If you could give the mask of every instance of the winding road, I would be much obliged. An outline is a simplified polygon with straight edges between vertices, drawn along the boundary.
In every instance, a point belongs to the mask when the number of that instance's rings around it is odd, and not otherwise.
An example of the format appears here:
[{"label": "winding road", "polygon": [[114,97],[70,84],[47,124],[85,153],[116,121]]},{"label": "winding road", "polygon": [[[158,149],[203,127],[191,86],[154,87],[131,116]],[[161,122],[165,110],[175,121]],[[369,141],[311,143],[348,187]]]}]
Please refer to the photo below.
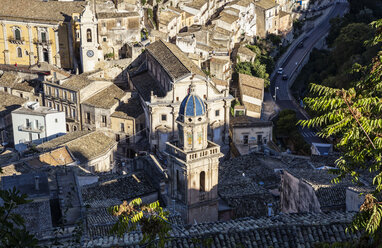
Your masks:
[{"label": "winding road", "polygon": [[[284,73],[288,75],[289,79],[285,80],[282,79],[282,75],[276,74],[271,83],[272,96],[276,96],[276,103],[280,109],[293,109],[296,111],[298,119],[306,119],[306,116],[301,112],[301,108],[294,102],[292,100],[292,96],[289,90],[288,82],[293,76],[299,66],[303,66],[302,62],[309,53],[320,40],[323,37],[330,31],[330,19],[331,19],[337,16],[342,16],[345,12],[347,7],[347,3],[338,3],[333,6],[332,9],[325,19],[323,20],[310,31],[306,36],[303,43],[303,47],[300,48],[296,47],[290,54],[282,65],[281,67],[284,69]],[[316,136],[316,130],[305,128],[299,128],[302,135],[307,142],[311,144],[313,142],[326,143],[324,140]]]}]

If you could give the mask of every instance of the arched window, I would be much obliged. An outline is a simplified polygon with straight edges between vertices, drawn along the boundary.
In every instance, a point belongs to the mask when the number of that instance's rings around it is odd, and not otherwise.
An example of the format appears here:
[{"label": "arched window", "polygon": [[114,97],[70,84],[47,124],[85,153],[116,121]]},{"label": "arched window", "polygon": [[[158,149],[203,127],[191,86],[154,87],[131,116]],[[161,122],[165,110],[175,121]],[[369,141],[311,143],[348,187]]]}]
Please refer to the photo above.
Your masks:
[{"label": "arched window", "polygon": [[14,36],[15,40],[21,40],[21,32],[19,28],[15,28],[14,31]]},{"label": "arched window", "polygon": [[86,31],[87,37],[87,42],[92,42],[92,34],[91,29],[87,29],[87,33]]},{"label": "arched window", "polygon": [[200,192],[205,192],[205,173],[203,170],[200,174],[200,186],[199,188]]},{"label": "arched window", "polygon": [[17,55],[18,57],[22,57],[22,49],[19,47],[15,48],[17,49]]}]

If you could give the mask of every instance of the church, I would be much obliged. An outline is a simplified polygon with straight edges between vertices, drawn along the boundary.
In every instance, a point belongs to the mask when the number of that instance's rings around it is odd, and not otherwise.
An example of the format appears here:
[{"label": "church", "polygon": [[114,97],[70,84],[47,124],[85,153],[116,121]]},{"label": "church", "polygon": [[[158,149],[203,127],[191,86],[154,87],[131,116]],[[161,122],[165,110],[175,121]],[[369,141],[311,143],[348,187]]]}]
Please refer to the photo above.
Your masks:
[{"label": "church", "polygon": [[182,100],[176,121],[178,128],[178,133],[179,140],[166,143],[167,166],[170,180],[168,187],[168,206],[174,207],[176,211],[180,213],[187,224],[191,224],[205,222],[213,222],[218,220],[218,192],[217,194],[219,159],[223,155],[220,151],[220,146],[208,140],[207,135],[207,130],[209,121],[207,115],[205,103],[196,93],[194,83],[190,83],[188,95]]}]

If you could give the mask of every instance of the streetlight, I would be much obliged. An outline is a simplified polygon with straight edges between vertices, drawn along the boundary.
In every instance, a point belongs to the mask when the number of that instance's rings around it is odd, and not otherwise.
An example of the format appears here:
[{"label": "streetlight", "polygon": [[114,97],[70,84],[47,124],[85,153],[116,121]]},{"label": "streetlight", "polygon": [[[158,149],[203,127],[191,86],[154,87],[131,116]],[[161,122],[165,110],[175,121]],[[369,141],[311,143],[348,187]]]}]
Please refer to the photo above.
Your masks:
[{"label": "streetlight", "polygon": [[275,102],[277,99],[277,91],[279,88],[280,87],[275,87],[275,93],[274,98],[275,96]]}]

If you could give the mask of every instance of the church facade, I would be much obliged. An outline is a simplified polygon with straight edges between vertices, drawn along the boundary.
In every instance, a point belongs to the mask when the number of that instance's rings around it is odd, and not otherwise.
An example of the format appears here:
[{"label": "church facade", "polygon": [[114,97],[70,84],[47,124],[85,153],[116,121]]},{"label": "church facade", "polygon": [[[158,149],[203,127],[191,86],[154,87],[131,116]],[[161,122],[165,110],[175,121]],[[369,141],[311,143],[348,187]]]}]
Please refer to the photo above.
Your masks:
[{"label": "church facade", "polygon": [[70,69],[74,69],[77,63],[76,52],[77,40],[75,36],[75,31],[77,27],[77,21],[85,6],[85,2],[60,2],[33,0],[2,0],[0,11],[0,64],[21,65],[30,66],[42,61],[61,68]]}]

